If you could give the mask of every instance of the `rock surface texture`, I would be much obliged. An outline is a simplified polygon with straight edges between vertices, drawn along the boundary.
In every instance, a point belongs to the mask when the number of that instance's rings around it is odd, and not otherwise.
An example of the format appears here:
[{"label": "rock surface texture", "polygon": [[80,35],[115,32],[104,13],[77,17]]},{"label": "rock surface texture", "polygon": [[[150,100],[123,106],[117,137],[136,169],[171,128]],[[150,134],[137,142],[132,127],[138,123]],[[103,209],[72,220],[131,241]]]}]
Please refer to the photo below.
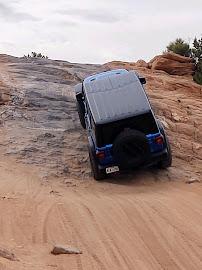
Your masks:
[{"label": "rock surface texture", "polygon": [[185,76],[189,76],[193,75],[195,68],[195,66],[192,59],[188,57],[181,56],[177,54],[170,52],[161,55],[155,56],[152,60],[147,63],[143,60],[139,60],[136,62],[129,62],[113,61],[108,63],[104,65],[106,69],[126,68],[126,69],[130,70],[142,68],[147,69],[152,69],[152,71],[166,72],[167,73],[171,75]]},{"label": "rock surface texture", "polygon": [[171,75],[180,75],[178,76],[187,75],[193,75],[195,67],[195,66],[192,59],[187,57],[185,57],[172,53],[163,53],[165,54],[156,57],[149,62],[148,65],[151,69],[156,70],[161,70],[166,72]]},{"label": "rock surface texture", "polygon": [[82,254],[82,253],[79,249],[72,247],[68,246],[56,245],[51,252],[54,255],[69,254]]},{"label": "rock surface texture", "polygon": [[[125,269],[142,270],[197,270],[202,269],[202,183],[201,179],[202,169],[202,88],[192,81],[191,77],[170,75],[163,70],[149,69],[142,60],[138,63],[114,62],[103,65],[74,64],[62,61],[17,58],[0,54],[0,137],[0,246],[12,251],[9,258],[0,257],[0,269],[15,270],[73,269],[78,270],[121,270]],[[110,178],[103,182],[97,182],[92,179],[87,149],[86,133],[81,129],[75,105],[74,86],[85,77],[91,74],[119,67],[133,69],[147,78],[146,90],[156,114],[162,121],[169,136],[173,153],[173,166],[167,170],[144,169]],[[67,243],[71,247],[79,247],[84,254],[54,256],[49,253],[54,243]],[[194,184],[185,184],[196,179],[199,180]],[[18,261],[11,261],[14,253]],[[181,63],[171,56],[173,61]]]},{"label": "rock surface texture", "polygon": [[6,249],[2,248],[0,248],[0,257],[7,259],[11,261],[18,261],[18,260],[15,256],[15,254],[11,252]]}]

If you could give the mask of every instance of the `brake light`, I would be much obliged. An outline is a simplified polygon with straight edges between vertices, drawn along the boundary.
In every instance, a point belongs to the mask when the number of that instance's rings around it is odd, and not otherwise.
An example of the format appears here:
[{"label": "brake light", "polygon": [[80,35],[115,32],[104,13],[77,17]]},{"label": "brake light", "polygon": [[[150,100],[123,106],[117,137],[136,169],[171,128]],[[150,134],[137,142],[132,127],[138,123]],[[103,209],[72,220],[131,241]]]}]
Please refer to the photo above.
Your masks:
[{"label": "brake light", "polygon": [[105,152],[103,151],[98,151],[100,152],[96,152],[96,157],[99,159],[104,159],[105,157]]},{"label": "brake light", "polygon": [[159,136],[155,138],[155,143],[161,145],[164,143],[163,137],[161,136]]}]

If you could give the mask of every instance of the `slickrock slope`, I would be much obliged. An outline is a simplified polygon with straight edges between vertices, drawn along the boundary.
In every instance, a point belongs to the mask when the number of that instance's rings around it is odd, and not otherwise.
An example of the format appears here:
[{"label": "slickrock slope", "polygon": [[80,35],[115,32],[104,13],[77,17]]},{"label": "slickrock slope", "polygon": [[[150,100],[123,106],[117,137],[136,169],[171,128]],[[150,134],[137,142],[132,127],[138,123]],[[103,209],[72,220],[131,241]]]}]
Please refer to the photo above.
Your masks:
[{"label": "slickrock slope", "polygon": [[[193,82],[191,76],[172,76],[163,71],[149,69],[145,62],[131,63],[114,62],[103,65],[74,64],[62,61],[17,58],[0,54],[0,165],[1,169],[0,186],[0,250],[7,250],[9,254],[15,254],[16,262],[0,256],[0,269],[37,270],[48,269],[111,270],[179,270],[195,270],[202,269],[202,186],[201,182],[202,164],[202,88]],[[76,110],[73,86],[87,75],[116,67],[124,67],[136,70],[147,79],[146,89],[155,112],[163,122],[170,138],[173,151],[173,166],[166,171],[153,169],[146,171],[142,170],[98,183],[92,179],[88,158],[86,137],[80,126]],[[81,250],[83,254],[54,256],[50,253],[54,245],[69,246]],[[185,184],[190,180],[196,183]]]},{"label": "slickrock slope", "polygon": [[4,85],[6,85],[10,92],[10,97],[11,101],[1,108],[2,133],[5,129],[6,133],[4,144],[6,155],[14,155],[18,159],[27,164],[32,164],[39,165],[39,168],[42,172],[42,176],[72,176],[84,177],[89,176],[89,171],[87,161],[85,134],[81,132],[75,105],[73,89],[75,84],[88,75],[103,69],[100,66],[71,64],[67,62],[35,59],[21,59],[5,56],[1,56],[0,61],[0,79]]},{"label": "slickrock slope", "polygon": [[148,63],[148,67],[155,70],[162,70],[166,72],[171,75],[193,75],[195,68],[193,61],[191,58],[178,55],[174,53],[168,52],[170,53],[165,53],[161,55],[157,56]]},{"label": "slickrock slope", "polygon": [[156,70],[163,71],[171,75],[188,76],[189,76],[193,75],[195,68],[195,66],[192,58],[181,56],[171,52],[168,52],[161,55],[156,56],[151,60],[147,63],[143,60],[139,60],[136,62],[129,62],[113,61],[106,64],[105,65],[106,69],[107,67],[109,68],[113,67],[114,68],[121,67],[129,69],[146,68],[151,69],[155,71]]}]

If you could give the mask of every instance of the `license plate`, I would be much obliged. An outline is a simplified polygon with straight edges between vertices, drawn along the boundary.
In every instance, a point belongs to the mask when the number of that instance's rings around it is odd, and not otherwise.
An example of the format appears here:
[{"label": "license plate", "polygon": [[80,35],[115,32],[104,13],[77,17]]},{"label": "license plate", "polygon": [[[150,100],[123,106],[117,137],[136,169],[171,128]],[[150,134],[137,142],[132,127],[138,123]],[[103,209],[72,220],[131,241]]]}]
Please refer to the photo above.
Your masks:
[{"label": "license plate", "polygon": [[114,167],[110,167],[106,168],[106,173],[109,174],[116,172],[120,171],[119,170],[119,167],[117,166],[112,166]]}]

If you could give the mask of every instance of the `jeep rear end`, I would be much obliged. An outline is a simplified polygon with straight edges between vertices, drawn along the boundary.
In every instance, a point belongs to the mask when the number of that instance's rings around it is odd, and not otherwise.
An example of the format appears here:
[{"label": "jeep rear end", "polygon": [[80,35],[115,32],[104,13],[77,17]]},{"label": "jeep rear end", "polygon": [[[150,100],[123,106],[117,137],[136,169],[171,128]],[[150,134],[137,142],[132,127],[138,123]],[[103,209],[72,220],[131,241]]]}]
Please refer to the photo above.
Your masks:
[{"label": "jeep rear end", "polygon": [[82,112],[81,123],[88,129],[89,150],[89,154],[92,168],[95,179],[100,180],[106,177],[106,174],[110,174],[120,170],[127,170],[143,166],[149,166],[157,163],[161,167],[169,167],[172,161],[169,143],[163,127],[159,120],[156,119],[143,86],[146,81],[136,73],[132,71],[122,70],[115,70],[94,75],[85,79],[82,85],[82,103],[79,110],[80,117]]}]

